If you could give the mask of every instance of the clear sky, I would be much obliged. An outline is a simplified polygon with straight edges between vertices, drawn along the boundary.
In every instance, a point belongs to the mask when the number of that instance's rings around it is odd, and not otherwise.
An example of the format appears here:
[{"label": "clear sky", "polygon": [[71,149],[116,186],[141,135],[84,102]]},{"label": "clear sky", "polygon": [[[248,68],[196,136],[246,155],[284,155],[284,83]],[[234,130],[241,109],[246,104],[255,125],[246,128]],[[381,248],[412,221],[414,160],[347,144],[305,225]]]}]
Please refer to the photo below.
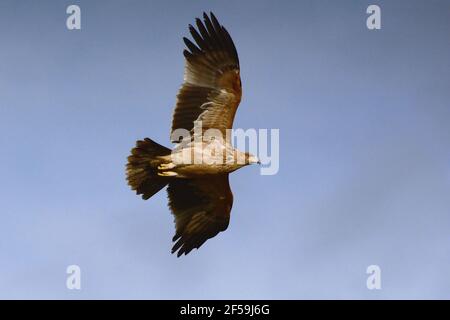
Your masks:
[{"label": "clear sky", "polygon": [[[450,298],[450,90],[450,1],[441,1],[135,1],[20,1],[4,0],[0,2],[0,298],[151,298],[155,299],[240,298],[289,299],[312,298]],[[188,35],[187,24],[211,9],[230,32],[239,52],[244,94],[234,127],[280,129],[280,172],[275,176],[261,176],[257,167],[245,168],[231,175],[234,203],[229,229],[187,256],[178,259],[169,253],[174,229],[164,191],[144,202],[127,187],[124,168],[129,151],[137,139],[148,137],[169,146],[169,131],[175,96],[183,78],[182,37]],[[69,32],[66,27],[66,7],[72,3],[81,6],[82,30]],[[66,289],[66,266],[78,264],[82,271],[82,290]],[[370,31],[366,26],[368,4],[378,4],[382,11],[382,30]],[[382,269],[382,290],[366,289],[366,267],[377,264]]]}]

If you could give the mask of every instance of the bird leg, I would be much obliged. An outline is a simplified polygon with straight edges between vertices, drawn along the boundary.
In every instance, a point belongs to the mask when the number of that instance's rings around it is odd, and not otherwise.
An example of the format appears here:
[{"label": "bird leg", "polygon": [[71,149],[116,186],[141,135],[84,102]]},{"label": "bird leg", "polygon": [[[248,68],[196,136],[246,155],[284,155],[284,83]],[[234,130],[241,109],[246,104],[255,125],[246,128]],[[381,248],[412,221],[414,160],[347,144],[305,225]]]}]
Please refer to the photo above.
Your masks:
[{"label": "bird leg", "polygon": [[172,163],[164,163],[159,165],[158,168],[160,170],[169,170],[175,168],[176,165],[175,164],[171,162]]},{"label": "bird leg", "polygon": [[165,171],[163,172],[158,172],[158,176],[167,177],[171,177],[179,175],[176,172],[172,171]]}]

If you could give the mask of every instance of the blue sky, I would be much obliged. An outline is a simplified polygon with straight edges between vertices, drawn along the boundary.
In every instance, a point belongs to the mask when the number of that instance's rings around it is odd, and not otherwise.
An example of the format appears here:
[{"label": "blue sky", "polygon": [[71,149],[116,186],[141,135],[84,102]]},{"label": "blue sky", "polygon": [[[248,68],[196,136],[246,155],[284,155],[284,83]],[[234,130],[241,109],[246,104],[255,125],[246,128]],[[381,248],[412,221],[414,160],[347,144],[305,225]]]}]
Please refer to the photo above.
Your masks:
[{"label": "blue sky", "polygon": [[[207,299],[396,298],[450,298],[450,238],[450,114],[448,85],[450,81],[450,5],[449,1],[166,1],[21,1],[0,2],[0,143],[2,154],[0,161],[0,298],[49,298],[70,299],[93,298]],[[169,253],[174,228],[163,191],[147,202],[134,195],[126,184],[124,168],[128,154],[136,139],[148,137],[168,146],[172,111],[183,74],[182,37],[188,35],[187,24],[211,9],[230,32],[239,52],[244,95],[235,122],[235,128],[280,128],[280,172],[275,176],[261,176],[257,167],[245,168],[231,175],[234,203],[229,230],[208,241],[201,249],[179,259]],[[72,3],[82,7],[82,31],[69,31],[66,27],[66,7]],[[82,290],[73,292],[66,288],[66,266],[77,263],[82,269]],[[382,30],[370,31],[366,28],[366,7],[377,3],[382,9]],[[378,264],[382,271],[382,290],[366,289],[366,266]]]}]

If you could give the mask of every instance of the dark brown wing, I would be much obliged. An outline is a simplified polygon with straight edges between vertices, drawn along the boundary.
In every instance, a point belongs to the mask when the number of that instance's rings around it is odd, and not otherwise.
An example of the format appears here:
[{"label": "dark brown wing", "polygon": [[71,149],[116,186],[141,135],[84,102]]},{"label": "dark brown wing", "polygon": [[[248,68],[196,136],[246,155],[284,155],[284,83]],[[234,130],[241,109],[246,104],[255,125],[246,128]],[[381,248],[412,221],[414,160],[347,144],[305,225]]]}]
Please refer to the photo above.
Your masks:
[{"label": "dark brown wing", "polygon": [[[204,13],[204,23],[200,19],[196,19],[198,31],[190,24],[189,29],[195,43],[186,38],[184,40],[188,50],[184,50],[185,64],[184,82],[177,96],[177,100],[172,123],[172,132],[177,129],[186,129],[190,131],[194,128],[194,121],[202,120],[202,126],[204,130],[211,128],[220,129],[223,135],[227,129],[231,129],[236,111],[240,102],[242,93],[240,76],[239,61],[236,49],[232,40],[226,29],[220,25],[215,16],[211,13],[211,18]],[[171,136],[172,142],[179,142],[179,137]]]},{"label": "dark brown wing", "polygon": [[170,183],[167,190],[169,199],[169,206],[175,218],[176,229],[176,233],[173,239],[175,243],[172,249],[172,253],[177,252],[178,257],[183,254],[187,254],[195,248],[199,248],[204,242],[213,237],[228,227],[233,200],[233,196],[229,186],[228,175],[221,175],[206,178],[196,179],[175,179]]}]

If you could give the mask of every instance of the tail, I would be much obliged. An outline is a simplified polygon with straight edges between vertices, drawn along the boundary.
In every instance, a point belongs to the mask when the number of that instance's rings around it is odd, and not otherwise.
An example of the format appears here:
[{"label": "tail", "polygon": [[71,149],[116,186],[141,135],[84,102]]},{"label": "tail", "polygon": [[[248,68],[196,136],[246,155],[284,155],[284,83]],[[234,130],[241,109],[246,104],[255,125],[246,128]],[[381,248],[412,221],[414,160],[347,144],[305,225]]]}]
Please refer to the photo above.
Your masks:
[{"label": "tail", "polygon": [[158,176],[158,166],[164,161],[158,158],[162,156],[170,155],[171,150],[155,142],[148,138],[136,142],[136,147],[132,149],[131,154],[128,158],[126,169],[128,184],[131,186],[132,190],[136,190],[136,194],[142,194],[142,198],[146,200],[150,198],[170,182],[171,178],[167,177]]}]

